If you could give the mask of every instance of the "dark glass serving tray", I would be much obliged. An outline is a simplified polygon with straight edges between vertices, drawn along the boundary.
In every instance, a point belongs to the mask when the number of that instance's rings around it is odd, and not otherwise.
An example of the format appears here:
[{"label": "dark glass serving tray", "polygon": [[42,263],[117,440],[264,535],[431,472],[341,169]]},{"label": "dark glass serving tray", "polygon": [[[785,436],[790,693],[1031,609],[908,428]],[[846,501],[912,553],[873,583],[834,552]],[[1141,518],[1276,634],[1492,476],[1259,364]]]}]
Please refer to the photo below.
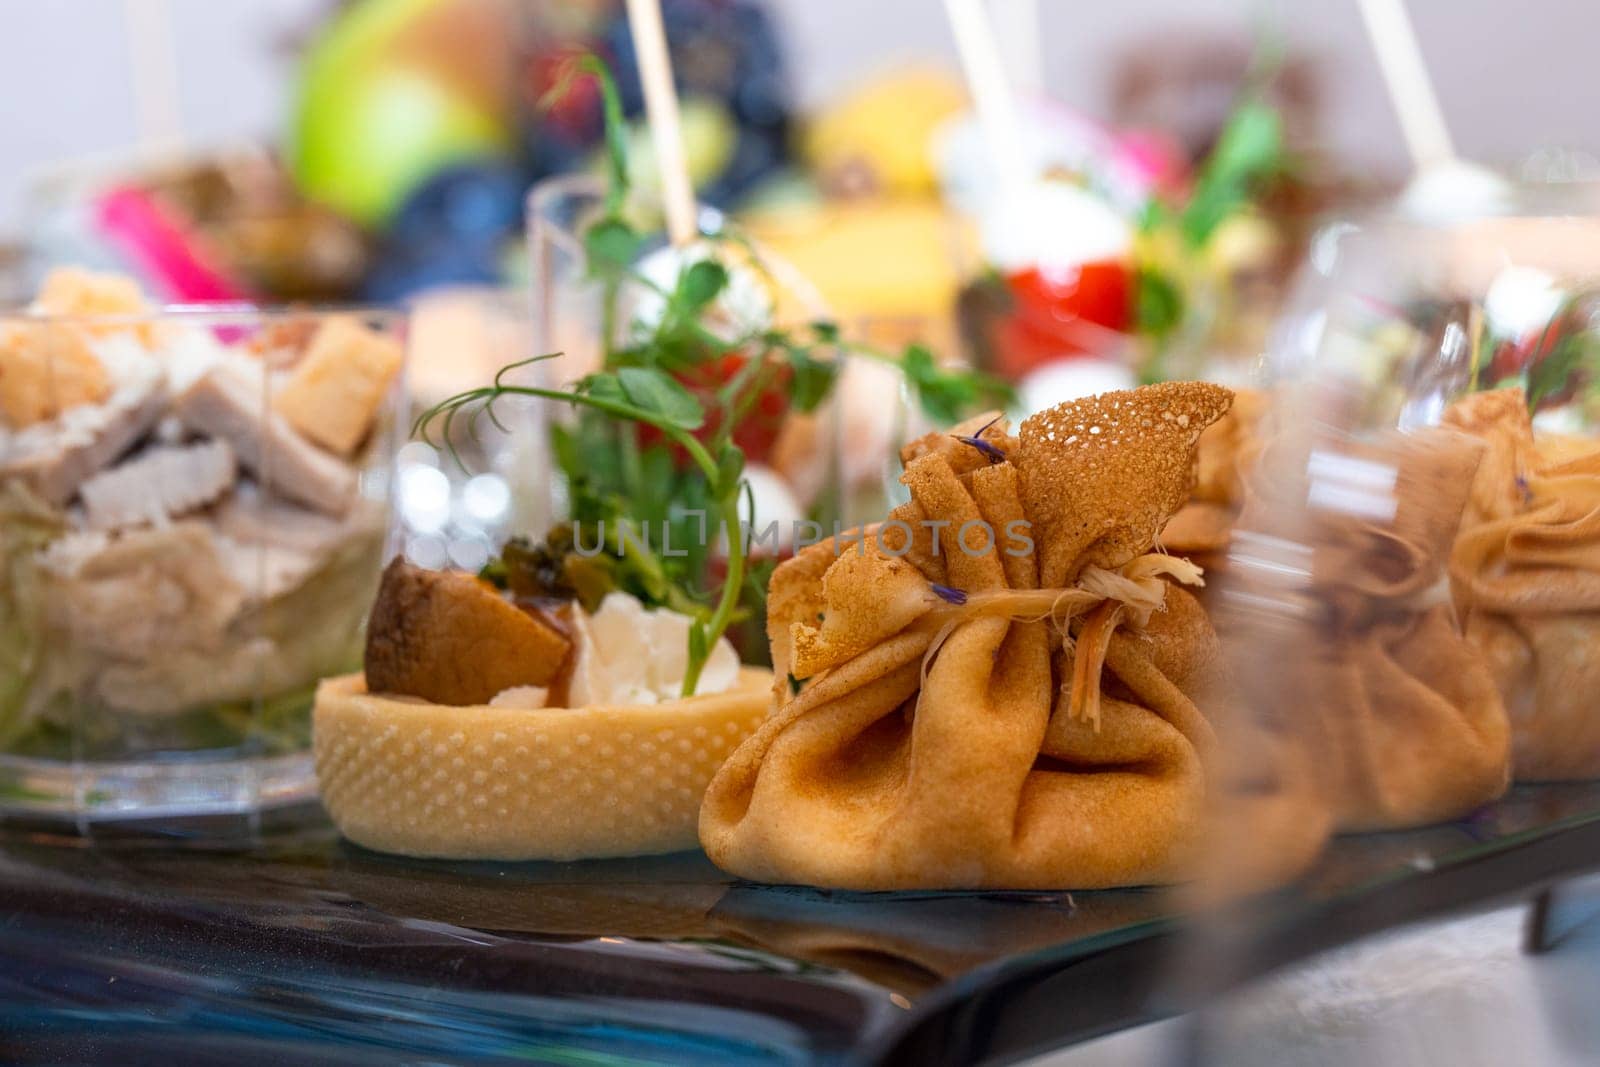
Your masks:
[{"label": "dark glass serving tray", "polygon": [[1253,902],[1242,921],[1209,923],[1198,936],[1173,916],[1173,895],[1154,890],[1077,893],[843,893],[730,881],[699,854],[576,864],[429,863],[381,856],[343,842],[315,809],[280,814],[273,826],[248,830],[236,847],[105,831],[89,842],[13,825],[0,832],[0,1062],[247,1063],[537,1062],[563,1064],[755,1062],[962,1063],[1016,1058],[1178,1011],[1273,967],[1387,927],[1542,887],[1600,864],[1600,784],[1524,787],[1469,820],[1419,831],[1338,839],[1303,885]]}]

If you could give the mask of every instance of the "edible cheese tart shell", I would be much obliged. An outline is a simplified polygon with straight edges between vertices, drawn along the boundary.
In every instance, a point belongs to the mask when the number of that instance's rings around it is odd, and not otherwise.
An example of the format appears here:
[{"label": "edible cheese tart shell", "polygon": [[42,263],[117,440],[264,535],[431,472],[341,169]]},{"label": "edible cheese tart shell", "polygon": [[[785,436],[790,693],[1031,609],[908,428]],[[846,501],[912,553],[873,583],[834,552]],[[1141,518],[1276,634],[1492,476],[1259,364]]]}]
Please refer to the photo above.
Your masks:
[{"label": "edible cheese tart shell", "polygon": [[375,850],[427,858],[518,860],[564,860],[664,853],[698,847],[697,824],[701,799],[714,772],[766,715],[773,695],[771,671],[745,667],[730,691],[653,705],[536,709],[485,706],[455,707],[368,693],[361,673],[327,680],[318,687],[314,713],[314,753],[323,803],[341,832],[355,843]]}]

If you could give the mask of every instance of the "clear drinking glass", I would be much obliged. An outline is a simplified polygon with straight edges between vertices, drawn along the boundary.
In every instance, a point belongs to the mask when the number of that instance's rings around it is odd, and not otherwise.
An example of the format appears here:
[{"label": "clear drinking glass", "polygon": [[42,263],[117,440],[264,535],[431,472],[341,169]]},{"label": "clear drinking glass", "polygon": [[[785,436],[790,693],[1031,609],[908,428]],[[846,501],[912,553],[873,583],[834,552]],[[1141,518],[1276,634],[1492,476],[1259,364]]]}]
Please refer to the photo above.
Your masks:
[{"label": "clear drinking glass", "polygon": [[230,307],[174,307],[140,315],[48,317],[20,311],[0,317],[0,508],[0,815],[76,820],[81,830],[104,820],[240,814],[309,799],[315,790],[309,752],[309,711],[317,679],[359,668],[365,620],[383,554],[397,435],[405,423],[405,317],[384,311],[278,311]]},{"label": "clear drinking glass", "polygon": [[[604,197],[603,183],[586,176],[565,176],[538,183],[530,193],[528,217],[535,351],[560,355],[533,368],[546,383],[567,384],[600,367],[603,357],[603,340],[608,334],[614,343],[624,343],[635,319],[649,316],[649,305],[659,299],[647,284],[624,284],[612,311],[608,312],[602,285],[588,271],[582,243],[582,230],[602,212]],[[771,467],[794,491],[800,505],[826,525],[841,517],[845,495],[840,473],[838,404],[832,399],[807,416],[790,410],[769,455],[749,458],[752,462]],[[772,312],[778,323],[795,324],[826,317],[824,305],[811,283],[780,260],[755,248],[751,256],[772,298]],[[657,284],[671,284],[675,277],[654,278],[666,247],[665,234],[656,234],[641,250],[638,267]],[[721,234],[729,227],[723,214],[702,206],[699,222],[702,233]],[[737,280],[728,287],[736,315],[747,310],[740,302],[747,297]],[[743,237],[731,240],[729,247],[738,251],[751,246]],[[649,204],[637,209],[646,227],[653,212]],[[826,351],[828,358],[847,360],[842,350]],[[559,498],[552,513],[560,512]]]},{"label": "clear drinking glass", "polygon": [[[1349,610],[1347,597],[1384,598],[1422,613],[1443,604],[1504,703],[1517,782],[1600,777],[1600,715],[1575,694],[1600,683],[1600,633],[1587,622],[1600,607],[1595,505],[1600,501],[1600,207],[1593,188],[1537,186],[1516,190],[1501,213],[1433,225],[1388,218],[1331,230],[1316,250],[1272,359],[1280,383],[1277,456],[1295,458],[1269,468],[1257,486],[1285,503],[1271,519],[1262,507],[1233,554],[1237,572],[1260,580],[1274,574],[1272,602],[1301,602],[1318,617]],[[1284,540],[1273,541],[1274,527],[1311,559],[1340,563],[1343,575],[1305,573],[1297,590],[1282,590]]]},{"label": "clear drinking glass", "polygon": [[[842,347],[831,346],[817,355],[841,362],[839,382],[827,400],[807,414],[786,406],[770,433],[757,442],[742,441],[754,503],[753,528],[759,531],[776,521],[781,531],[778,557],[794,549],[795,522],[815,523],[804,530],[826,534],[884,517],[886,500],[897,488],[886,468],[898,453],[899,439],[852,434],[852,418],[863,426],[905,431],[905,386],[898,371],[848,357]],[[660,289],[674,285],[677,268],[662,233],[646,240],[634,267],[643,280],[624,282],[609,302],[603,284],[589,271],[583,245],[584,229],[604,211],[604,184],[587,176],[565,176],[538,183],[530,193],[528,219],[534,351],[560,355],[525,369],[527,374],[546,385],[561,388],[602,367],[608,337],[612,347],[620,347],[661,302]],[[748,255],[750,271],[742,282],[737,269],[722,299],[731,335],[746,331],[765,314],[782,326],[802,324],[828,317],[820,297],[804,277],[742,236],[731,236],[724,246],[732,256]],[[564,480],[552,473],[542,494],[533,494],[523,532],[536,535],[567,511]],[[761,658],[766,646],[759,610],[754,610],[749,633],[738,642],[748,657]],[[719,212],[701,207],[700,232],[713,236],[726,232],[728,223]],[[653,209],[648,203],[629,207],[641,232],[651,232]],[[557,405],[547,405],[549,419],[560,425],[571,414]],[[716,579],[719,552],[711,551],[708,579]],[[534,449],[548,444],[543,438],[527,450],[527,463],[535,463]]]}]

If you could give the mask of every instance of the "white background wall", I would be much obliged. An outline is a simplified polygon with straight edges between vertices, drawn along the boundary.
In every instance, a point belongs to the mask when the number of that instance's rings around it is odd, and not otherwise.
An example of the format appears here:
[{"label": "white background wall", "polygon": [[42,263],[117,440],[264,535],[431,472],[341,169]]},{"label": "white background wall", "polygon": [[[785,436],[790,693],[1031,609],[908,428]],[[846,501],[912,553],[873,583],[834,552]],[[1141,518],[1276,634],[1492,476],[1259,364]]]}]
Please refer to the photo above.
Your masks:
[{"label": "white background wall", "polygon": [[[153,6],[170,12],[183,133],[200,144],[272,133],[286,104],[284,86],[290,62],[280,43],[324,8],[323,0],[0,0],[0,229],[16,224],[21,190],[37,169],[71,159],[124,152],[140,135],[128,35],[130,6]],[[1600,3],[1595,0],[1410,0],[1459,147],[1466,153],[1500,162],[1514,161],[1540,146],[1559,144],[1600,152]],[[1042,0],[1048,86],[1063,100],[1093,112],[1103,109],[1109,64],[1116,47],[1159,28],[1248,26],[1262,20],[1278,24],[1295,45],[1327,58],[1334,147],[1359,164],[1394,170],[1403,163],[1401,145],[1351,0]],[[940,0],[771,0],[788,28],[799,95],[812,103],[886,60],[933,55],[954,62]]]}]

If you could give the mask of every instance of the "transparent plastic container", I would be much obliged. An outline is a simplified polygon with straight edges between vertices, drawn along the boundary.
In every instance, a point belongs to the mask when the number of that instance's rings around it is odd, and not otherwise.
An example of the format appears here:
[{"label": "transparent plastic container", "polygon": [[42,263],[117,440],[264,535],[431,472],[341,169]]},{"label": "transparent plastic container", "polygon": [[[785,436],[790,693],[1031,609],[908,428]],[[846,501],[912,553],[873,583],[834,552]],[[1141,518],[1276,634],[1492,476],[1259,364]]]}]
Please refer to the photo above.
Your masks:
[{"label": "transparent plastic container", "polygon": [[313,797],[308,713],[318,679],[359,667],[365,621],[384,548],[397,435],[405,425],[404,316],[385,312],[266,311],[250,307],[175,307],[135,316],[45,316],[21,312],[0,317],[0,359],[8,378],[0,459],[4,571],[1,587],[0,814],[77,822],[247,814]]},{"label": "transparent plastic container", "polygon": [[[1503,212],[1440,223],[1386,216],[1332,225],[1319,234],[1266,360],[1268,409],[1238,458],[1246,491],[1228,549],[1207,575],[1209,601],[1237,692],[1218,728],[1217,760],[1207,779],[1213,812],[1201,878],[1184,893],[1198,914],[1168,970],[1164,994],[1185,1007],[1208,1007],[1185,1058],[1218,1062],[1269,1059],[1284,1033],[1264,1030],[1249,998],[1224,995],[1273,966],[1385,929],[1536,888],[1534,845],[1547,872],[1591,868],[1594,857],[1561,830],[1594,816],[1593,781],[1600,771],[1600,436],[1595,433],[1600,381],[1600,212],[1587,188],[1514,190]],[[1391,1012],[1374,1031],[1400,1053],[1438,1038],[1421,1016]]]}]

